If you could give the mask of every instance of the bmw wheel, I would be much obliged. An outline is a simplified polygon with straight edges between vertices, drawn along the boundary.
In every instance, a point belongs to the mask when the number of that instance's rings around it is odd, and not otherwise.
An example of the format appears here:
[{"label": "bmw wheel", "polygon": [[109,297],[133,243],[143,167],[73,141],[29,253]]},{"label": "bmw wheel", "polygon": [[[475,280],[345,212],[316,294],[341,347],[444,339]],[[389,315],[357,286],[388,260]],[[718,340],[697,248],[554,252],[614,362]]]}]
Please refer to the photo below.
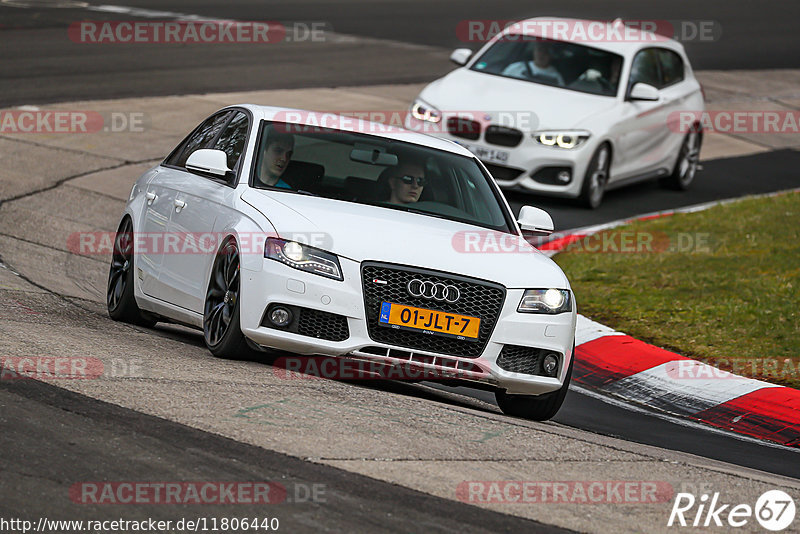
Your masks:
[{"label": "bmw wheel", "polygon": [[126,216],[121,223],[115,235],[107,288],[107,307],[109,315],[113,320],[151,327],[157,322],[152,316],[140,310],[135,300],[134,293],[134,279],[133,274],[134,268],[133,255],[134,251],[133,226],[131,219]]},{"label": "bmw wheel", "polygon": [[585,175],[580,196],[580,200],[583,205],[591,209],[596,209],[601,203],[609,177],[610,159],[610,148],[607,144],[603,144],[597,149],[590,162]]},{"label": "bmw wheel", "polygon": [[699,163],[699,155],[702,142],[702,134],[698,125],[694,125],[685,137],[681,146],[676,164],[672,174],[663,181],[664,185],[673,189],[682,190],[687,190],[693,181],[697,171]]}]

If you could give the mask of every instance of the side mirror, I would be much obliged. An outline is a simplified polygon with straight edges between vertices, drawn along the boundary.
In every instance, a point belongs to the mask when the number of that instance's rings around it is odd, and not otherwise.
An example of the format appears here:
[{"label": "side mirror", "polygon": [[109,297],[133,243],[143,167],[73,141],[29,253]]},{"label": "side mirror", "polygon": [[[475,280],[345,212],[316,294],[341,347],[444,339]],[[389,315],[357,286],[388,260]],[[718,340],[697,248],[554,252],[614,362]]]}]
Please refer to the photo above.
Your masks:
[{"label": "side mirror", "polygon": [[212,175],[216,177],[225,178],[227,174],[231,171],[227,166],[227,155],[224,151],[215,149],[199,149],[192,153],[188,158],[185,165],[186,169],[191,172],[197,172]]},{"label": "side mirror", "polygon": [[460,48],[453,51],[450,56],[450,60],[454,63],[460,66],[465,65],[472,56],[473,51],[467,48]]},{"label": "side mirror", "polygon": [[629,100],[650,101],[658,101],[660,97],[658,89],[651,85],[639,82],[634,85],[630,93]]},{"label": "side mirror", "polygon": [[520,211],[518,221],[520,228],[524,231],[533,232],[543,234],[551,234],[554,230],[554,225],[551,217],[545,210],[531,206],[523,206]]}]

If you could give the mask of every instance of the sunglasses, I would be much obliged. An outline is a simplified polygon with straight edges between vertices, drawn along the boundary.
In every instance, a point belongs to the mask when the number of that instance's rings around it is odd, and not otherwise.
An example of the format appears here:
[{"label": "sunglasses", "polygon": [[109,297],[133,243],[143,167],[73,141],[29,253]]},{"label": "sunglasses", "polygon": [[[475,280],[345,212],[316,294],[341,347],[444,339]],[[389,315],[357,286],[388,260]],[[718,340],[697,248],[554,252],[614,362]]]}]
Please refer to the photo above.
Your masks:
[{"label": "sunglasses", "polygon": [[427,179],[421,176],[417,177],[407,175],[398,178],[405,184],[409,185],[413,184],[416,178],[416,184],[420,187],[424,187],[427,183]]}]

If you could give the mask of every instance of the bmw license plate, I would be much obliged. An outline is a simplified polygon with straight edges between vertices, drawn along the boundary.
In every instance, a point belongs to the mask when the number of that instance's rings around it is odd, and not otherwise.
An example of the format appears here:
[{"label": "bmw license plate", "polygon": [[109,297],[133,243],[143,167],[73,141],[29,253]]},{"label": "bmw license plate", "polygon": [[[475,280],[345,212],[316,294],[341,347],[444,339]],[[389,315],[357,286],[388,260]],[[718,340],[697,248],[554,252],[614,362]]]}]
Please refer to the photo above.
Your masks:
[{"label": "bmw license plate", "polygon": [[467,316],[387,302],[382,302],[379,323],[382,326],[456,338],[462,340],[477,341],[481,319],[475,317]]},{"label": "bmw license plate", "polygon": [[475,154],[480,160],[504,164],[508,162],[509,156],[509,152],[501,150],[487,148],[483,146],[463,144],[463,146]]}]

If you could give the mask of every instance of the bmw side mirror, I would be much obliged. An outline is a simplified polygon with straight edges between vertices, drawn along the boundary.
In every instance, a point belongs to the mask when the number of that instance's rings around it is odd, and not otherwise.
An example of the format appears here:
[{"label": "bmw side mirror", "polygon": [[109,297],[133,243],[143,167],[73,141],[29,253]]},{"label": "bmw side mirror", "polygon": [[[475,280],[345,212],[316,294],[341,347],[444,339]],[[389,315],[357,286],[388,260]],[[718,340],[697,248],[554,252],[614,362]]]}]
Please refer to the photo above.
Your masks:
[{"label": "bmw side mirror", "polygon": [[185,165],[186,169],[191,172],[205,174],[225,179],[230,170],[227,166],[227,155],[224,151],[215,149],[199,149],[192,153],[188,158]]},{"label": "bmw side mirror", "polygon": [[634,101],[658,101],[660,97],[658,89],[651,85],[640,82],[634,85],[629,96],[629,100]]},{"label": "bmw side mirror", "polygon": [[473,51],[467,48],[460,48],[453,51],[450,56],[450,60],[454,63],[460,66],[465,65],[472,56]]},{"label": "bmw side mirror", "polygon": [[523,206],[520,211],[518,219],[518,223],[522,231],[548,235],[554,231],[554,225],[551,217],[545,210],[531,206]]}]

